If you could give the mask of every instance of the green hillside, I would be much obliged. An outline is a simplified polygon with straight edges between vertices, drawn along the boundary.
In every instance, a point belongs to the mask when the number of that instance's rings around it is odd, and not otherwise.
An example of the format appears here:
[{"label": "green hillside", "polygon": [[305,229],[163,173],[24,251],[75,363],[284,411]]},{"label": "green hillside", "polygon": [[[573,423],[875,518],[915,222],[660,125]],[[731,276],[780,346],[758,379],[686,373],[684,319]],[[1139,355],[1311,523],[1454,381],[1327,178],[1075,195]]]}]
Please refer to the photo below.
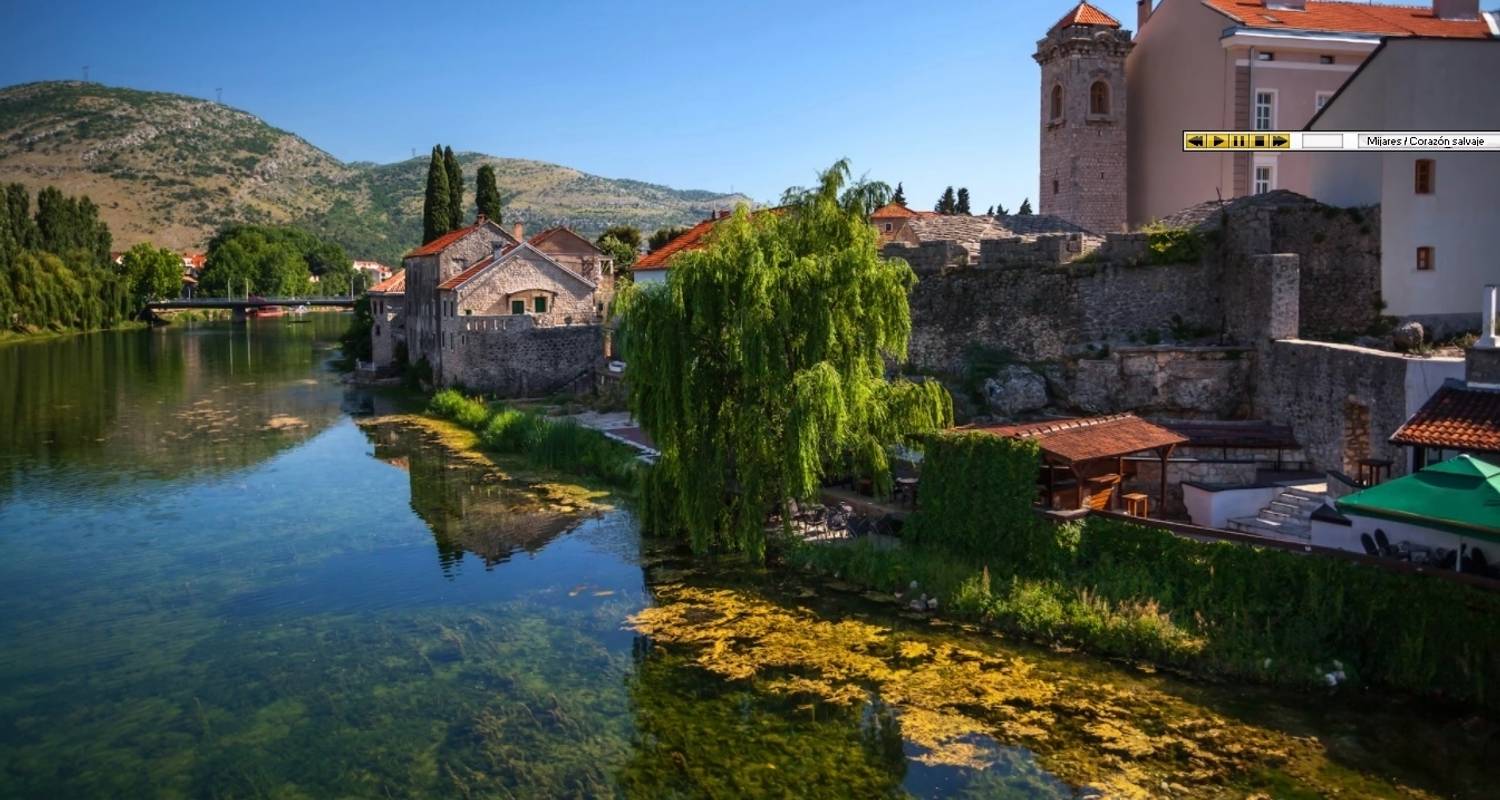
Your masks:
[{"label": "green hillside", "polygon": [[[273,127],[251,114],[198,98],[76,82],[45,82],[0,88],[0,182],[20,182],[33,191],[48,185],[93,198],[113,232],[117,251],[146,239],[179,250],[199,249],[220,227],[233,222],[297,223],[341,243],[354,258],[394,262],[421,237],[420,209],[428,156],[391,164],[345,163],[293,134]],[[631,224],[646,230],[691,223],[747,198],[704,191],[685,191],[639,181],[603,178],[558,165],[472,153],[462,153],[471,216],[474,173],[485,162],[495,165],[509,220],[523,220],[530,231],[562,223],[592,236],[612,224]],[[442,140],[442,130],[433,130],[433,140]]]}]

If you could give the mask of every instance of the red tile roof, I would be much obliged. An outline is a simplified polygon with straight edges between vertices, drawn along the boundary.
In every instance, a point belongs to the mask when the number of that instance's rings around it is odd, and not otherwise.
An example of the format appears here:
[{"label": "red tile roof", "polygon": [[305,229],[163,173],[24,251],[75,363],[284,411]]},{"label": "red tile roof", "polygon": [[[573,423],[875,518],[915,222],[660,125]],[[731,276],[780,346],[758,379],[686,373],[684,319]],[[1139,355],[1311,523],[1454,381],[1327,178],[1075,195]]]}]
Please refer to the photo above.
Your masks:
[{"label": "red tile roof", "polygon": [[1450,383],[1441,387],[1390,439],[1392,444],[1429,447],[1478,452],[1500,452],[1500,390],[1481,389]]},{"label": "red tile roof", "polygon": [[1115,28],[1121,28],[1120,23],[1105,12],[1086,2],[1081,2],[1076,7],[1058,21],[1049,31],[1054,31],[1073,25],[1091,25]]},{"label": "red tile roof", "polygon": [[405,257],[410,257],[432,255],[439,253],[460,239],[478,229],[483,223],[475,223],[475,224],[449,232],[428,243],[421,246],[407,253]]},{"label": "red tile roof", "polygon": [[633,271],[657,270],[666,269],[668,261],[679,252],[699,249],[707,245],[706,236],[722,218],[711,218],[697,224],[656,250],[637,260],[632,266]]},{"label": "red tile roof", "polygon": [[371,287],[367,292],[371,293],[402,294],[405,289],[405,271],[402,270]]},{"label": "red tile roof", "polygon": [[875,211],[870,215],[870,219],[901,219],[917,217],[919,216],[918,212],[912,211],[902,204],[893,202],[885,205]]},{"label": "red tile roof", "polygon": [[1467,38],[1488,38],[1491,33],[1483,17],[1472,20],[1438,19],[1430,6],[1419,7],[1308,0],[1303,11],[1265,7],[1263,0],[1203,0],[1205,5],[1248,27],[1269,30],[1300,30],[1390,36],[1421,36]]},{"label": "red tile roof", "polygon": [[1131,414],[1120,414],[1093,418],[1076,418],[1006,426],[978,426],[966,429],[1005,437],[1036,440],[1044,453],[1056,460],[1071,464],[1100,459],[1111,458],[1188,442],[1187,438]]}]

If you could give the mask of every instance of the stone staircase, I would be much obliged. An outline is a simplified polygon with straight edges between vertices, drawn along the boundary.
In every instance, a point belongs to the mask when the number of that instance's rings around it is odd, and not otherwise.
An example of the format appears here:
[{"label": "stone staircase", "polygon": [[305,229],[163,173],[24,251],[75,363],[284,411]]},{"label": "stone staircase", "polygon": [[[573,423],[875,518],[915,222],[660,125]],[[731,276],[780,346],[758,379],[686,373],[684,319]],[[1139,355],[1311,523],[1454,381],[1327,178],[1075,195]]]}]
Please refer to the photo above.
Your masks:
[{"label": "stone staircase", "polygon": [[1310,541],[1310,518],[1312,513],[1325,502],[1323,494],[1288,486],[1254,517],[1233,518],[1228,521],[1227,527],[1231,530],[1262,536],[1295,541]]}]

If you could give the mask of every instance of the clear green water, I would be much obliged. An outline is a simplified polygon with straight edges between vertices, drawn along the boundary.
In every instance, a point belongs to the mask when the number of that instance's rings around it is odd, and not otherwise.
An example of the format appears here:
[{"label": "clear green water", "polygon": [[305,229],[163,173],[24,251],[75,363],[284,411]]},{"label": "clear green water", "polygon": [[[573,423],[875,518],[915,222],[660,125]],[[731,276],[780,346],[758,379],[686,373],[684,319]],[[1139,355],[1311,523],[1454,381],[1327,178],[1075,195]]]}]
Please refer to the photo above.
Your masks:
[{"label": "clear green water", "polygon": [[[628,508],[565,514],[532,487],[446,450],[423,430],[392,424],[361,428],[350,414],[399,410],[400,400],[347,388],[326,365],[344,317],[318,314],[309,325],[270,321],[92,335],[0,347],[0,797],[633,797],[1130,796],[1495,796],[1500,738],[1490,720],[1372,696],[1324,698],[1192,683],[904,618],[890,605],[776,572],[689,561],[662,544],[642,541]],[[638,613],[678,609],[680,628],[645,636]],[[961,716],[983,730],[955,733],[933,749],[934,722]],[[985,702],[949,696],[958,684],[984,687]],[[727,631],[716,645],[694,637],[713,624]],[[726,653],[757,667],[731,678]],[[954,664],[918,652],[953,650]],[[813,688],[787,689],[789,675]]]}]

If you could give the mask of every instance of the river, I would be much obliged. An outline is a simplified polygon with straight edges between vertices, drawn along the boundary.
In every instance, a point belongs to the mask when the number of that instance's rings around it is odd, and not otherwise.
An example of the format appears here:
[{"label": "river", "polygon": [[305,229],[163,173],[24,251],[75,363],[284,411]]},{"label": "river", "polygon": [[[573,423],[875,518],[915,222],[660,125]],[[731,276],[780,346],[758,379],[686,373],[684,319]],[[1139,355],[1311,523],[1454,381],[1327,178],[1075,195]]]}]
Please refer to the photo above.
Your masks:
[{"label": "river", "polygon": [[349,388],[329,365],[345,315],[313,314],[310,322],[207,323],[0,345],[0,798],[640,797],[1138,797],[1495,796],[1500,738],[1492,721],[1426,702],[1366,694],[1309,695],[1199,682],[1033,646],[903,613],[884,597],[727,561],[693,561],[671,545],[642,539],[627,502],[449,449],[444,439],[398,415],[411,400]]}]

